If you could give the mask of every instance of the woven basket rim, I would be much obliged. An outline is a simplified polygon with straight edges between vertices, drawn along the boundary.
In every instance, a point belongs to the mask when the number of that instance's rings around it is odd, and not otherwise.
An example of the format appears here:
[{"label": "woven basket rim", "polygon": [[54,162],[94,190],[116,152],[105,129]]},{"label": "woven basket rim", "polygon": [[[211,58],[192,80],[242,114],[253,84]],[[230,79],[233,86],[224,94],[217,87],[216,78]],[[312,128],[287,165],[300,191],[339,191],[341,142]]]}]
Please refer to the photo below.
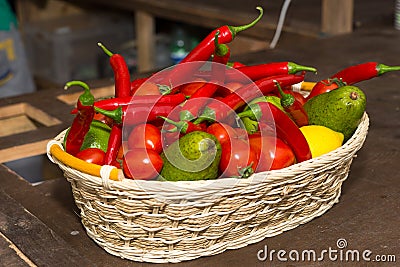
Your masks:
[{"label": "woven basket rim", "polygon": [[[187,190],[199,189],[202,187],[209,188],[211,184],[217,188],[225,187],[234,184],[245,184],[249,185],[254,184],[268,180],[272,182],[281,177],[297,177],[297,179],[302,179],[300,174],[314,169],[318,166],[325,166],[328,164],[333,164],[340,158],[345,156],[352,157],[362,145],[367,135],[369,124],[369,119],[368,114],[365,112],[357,128],[352,137],[347,140],[342,146],[330,152],[315,158],[295,164],[285,168],[256,173],[247,178],[224,178],[205,180],[181,181],[147,180],[137,180],[126,178],[121,181],[108,181],[113,188],[126,190],[133,186],[135,189],[138,186],[149,189],[152,188],[164,188],[168,185],[175,190],[177,186],[181,189],[187,188]],[[96,183],[101,184],[103,183],[101,177],[93,176],[94,175],[84,174],[84,177]],[[52,141],[61,144],[60,140],[64,135],[67,130],[64,130],[55,137]],[[66,170],[70,169],[76,171],[57,159],[53,158],[53,159],[58,165],[63,164]],[[358,149],[353,149],[355,145]]]}]

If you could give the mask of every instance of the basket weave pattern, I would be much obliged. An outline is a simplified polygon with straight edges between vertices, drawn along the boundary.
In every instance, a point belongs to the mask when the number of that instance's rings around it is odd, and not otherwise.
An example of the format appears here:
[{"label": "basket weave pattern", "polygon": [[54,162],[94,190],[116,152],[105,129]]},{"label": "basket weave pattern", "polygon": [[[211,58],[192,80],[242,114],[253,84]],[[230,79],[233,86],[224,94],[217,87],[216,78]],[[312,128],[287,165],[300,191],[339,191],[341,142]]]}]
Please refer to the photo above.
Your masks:
[{"label": "basket weave pattern", "polygon": [[[54,158],[54,160],[64,172],[65,176],[70,183],[75,202],[80,211],[82,223],[90,237],[108,252],[114,255],[136,261],[164,263],[165,262],[178,262],[220,253],[228,249],[237,249],[294,228],[323,214],[339,200],[343,181],[347,178],[352,161],[356,153],[362,146],[367,135],[369,120],[366,113],[352,138],[341,147],[325,155],[280,170],[258,173],[246,179],[227,178],[208,181],[183,181],[179,182],[122,180],[118,182],[86,174],[75,170]],[[54,139],[61,142],[63,132]]]}]

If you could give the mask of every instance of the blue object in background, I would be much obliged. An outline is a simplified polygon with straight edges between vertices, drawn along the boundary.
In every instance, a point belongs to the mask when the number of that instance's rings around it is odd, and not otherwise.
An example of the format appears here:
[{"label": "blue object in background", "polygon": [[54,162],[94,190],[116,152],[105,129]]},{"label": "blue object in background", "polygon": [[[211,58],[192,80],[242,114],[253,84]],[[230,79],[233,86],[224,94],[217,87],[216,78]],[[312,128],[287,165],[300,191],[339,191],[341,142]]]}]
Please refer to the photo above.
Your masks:
[{"label": "blue object in background", "polygon": [[28,66],[25,52],[21,38],[16,17],[9,4],[6,0],[0,0],[0,97],[6,97],[20,95],[26,93],[34,92],[36,90],[31,73]]}]

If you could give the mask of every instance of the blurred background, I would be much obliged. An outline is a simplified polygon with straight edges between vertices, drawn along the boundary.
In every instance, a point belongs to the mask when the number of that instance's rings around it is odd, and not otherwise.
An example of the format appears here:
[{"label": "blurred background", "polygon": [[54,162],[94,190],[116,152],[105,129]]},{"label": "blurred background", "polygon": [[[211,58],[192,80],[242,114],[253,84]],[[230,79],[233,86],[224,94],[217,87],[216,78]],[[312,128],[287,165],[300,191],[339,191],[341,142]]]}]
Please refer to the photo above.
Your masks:
[{"label": "blurred background", "polygon": [[[2,33],[13,31],[13,36],[0,35],[0,58],[1,62],[0,77],[4,78],[0,88],[0,97],[54,87],[73,79],[88,80],[113,78],[113,74],[106,55],[96,44],[100,41],[113,52],[123,54],[132,73],[155,71],[175,64],[215,27],[231,23],[243,24],[248,23],[259,15],[254,8],[258,5],[263,6],[265,14],[258,25],[240,36],[230,45],[234,55],[279,47],[279,38],[291,38],[291,36],[300,36],[308,38],[327,38],[340,34],[348,34],[361,28],[381,24],[394,24],[396,0],[312,0],[228,1],[193,0],[189,1],[168,0],[126,1],[96,1],[92,0],[76,1],[36,0],[0,0]],[[5,56],[6,45],[4,43],[7,38],[12,38],[16,44],[21,43],[16,50],[20,63],[16,67],[23,77],[11,85],[4,77],[9,77],[12,61]],[[282,35],[275,34],[281,17]],[[7,91],[6,86],[13,88],[11,93]]]}]

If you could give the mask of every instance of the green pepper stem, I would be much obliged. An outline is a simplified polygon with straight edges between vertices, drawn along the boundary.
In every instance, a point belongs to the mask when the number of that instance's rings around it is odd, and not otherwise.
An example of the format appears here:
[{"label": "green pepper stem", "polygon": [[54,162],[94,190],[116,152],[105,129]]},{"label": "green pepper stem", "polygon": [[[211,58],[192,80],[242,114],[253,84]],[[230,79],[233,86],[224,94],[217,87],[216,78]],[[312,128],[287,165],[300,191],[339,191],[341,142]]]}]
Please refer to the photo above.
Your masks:
[{"label": "green pepper stem", "polygon": [[315,73],[317,72],[317,69],[313,67],[305,66],[297,64],[293,62],[288,62],[287,64],[288,70],[288,74],[294,74],[300,71],[309,71]]},{"label": "green pepper stem", "polygon": [[229,49],[227,45],[225,44],[219,44],[219,37],[220,31],[217,31],[215,35],[214,41],[215,49],[215,54],[218,56],[222,57],[226,55],[229,51]]},{"label": "green pepper stem", "polygon": [[206,107],[202,113],[194,122],[194,124],[199,124],[205,121],[215,121],[216,115],[214,110],[208,107]]},{"label": "green pepper stem", "polygon": [[239,118],[246,118],[255,119],[255,115],[252,109],[248,109],[250,110],[243,111],[237,114]]},{"label": "green pepper stem", "polygon": [[322,82],[324,85],[329,86],[333,84],[335,84],[339,87],[341,87],[346,85],[348,84],[341,79],[343,78],[328,78],[328,81],[327,82],[323,82],[322,80]]},{"label": "green pepper stem", "polygon": [[258,6],[257,5],[256,9],[259,10],[260,14],[259,15],[255,20],[248,24],[240,26],[228,26],[232,34],[233,39],[237,34],[238,33],[242,31],[252,27],[253,26],[261,19],[263,15],[263,11],[262,7]]},{"label": "green pepper stem", "polygon": [[238,114],[237,114],[239,118],[246,118],[244,117],[250,118],[250,119],[259,121],[262,116],[262,111],[258,103],[253,104],[249,105],[249,109],[245,111],[243,111]]},{"label": "green pepper stem", "polygon": [[177,130],[183,133],[186,133],[188,127],[188,123],[184,121],[181,121],[177,122],[170,119],[166,117],[162,116],[157,116],[160,118],[173,125],[177,128]]},{"label": "green pepper stem", "polygon": [[83,93],[79,96],[79,100],[82,105],[86,106],[90,106],[94,104],[94,101],[95,99],[90,90],[89,86],[85,83],[81,81],[79,81],[73,80],[75,81],[70,81],[65,84],[64,89],[65,90],[72,86],[82,86],[80,87],[84,88],[84,93]]},{"label": "green pepper stem", "polygon": [[242,117],[241,120],[246,130],[249,134],[252,134],[257,132],[259,128],[258,123],[258,121],[250,119],[249,117]]},{"label": "green pepper stem", "polygon": [[106,110],[99,108],[95,106],[94,107],[95,111],[108,117],[114,120],[114,122],[118,124],[122,123],[122,119],[123,115],[122,107],[118,107],[117,109],[111,110]]},{"label": "green pepper stem", "polygon": [[180,120],[185,121],[191,121],[195,119],[195,117],[190,111],[186,110],[182,110],[181,112],[180,110]]},{"label": "green pepper stem", "polygon": [[400,70],[400,66],[390,66],[383,64],[378,64],[376,67],[376,68],[378,75],[379,76],[385,73],[392,71],[398,71]]},{"label": "green pepper stem", "polygon": [[112,56],[115,54],[113,53],[109,50],[100,42],[98,42],[97,45],[102,48],[102,49],[107,55],[111,57]]},{"label": "green pepper stem", "polygon": [[294,96],[290,94],[284,93],[278,81],[274,80],[273,81],[277,87],[280,95],[281,95],[281,100],[280,100],[282,107],[290,107],[295,101],[295,100]]}]

